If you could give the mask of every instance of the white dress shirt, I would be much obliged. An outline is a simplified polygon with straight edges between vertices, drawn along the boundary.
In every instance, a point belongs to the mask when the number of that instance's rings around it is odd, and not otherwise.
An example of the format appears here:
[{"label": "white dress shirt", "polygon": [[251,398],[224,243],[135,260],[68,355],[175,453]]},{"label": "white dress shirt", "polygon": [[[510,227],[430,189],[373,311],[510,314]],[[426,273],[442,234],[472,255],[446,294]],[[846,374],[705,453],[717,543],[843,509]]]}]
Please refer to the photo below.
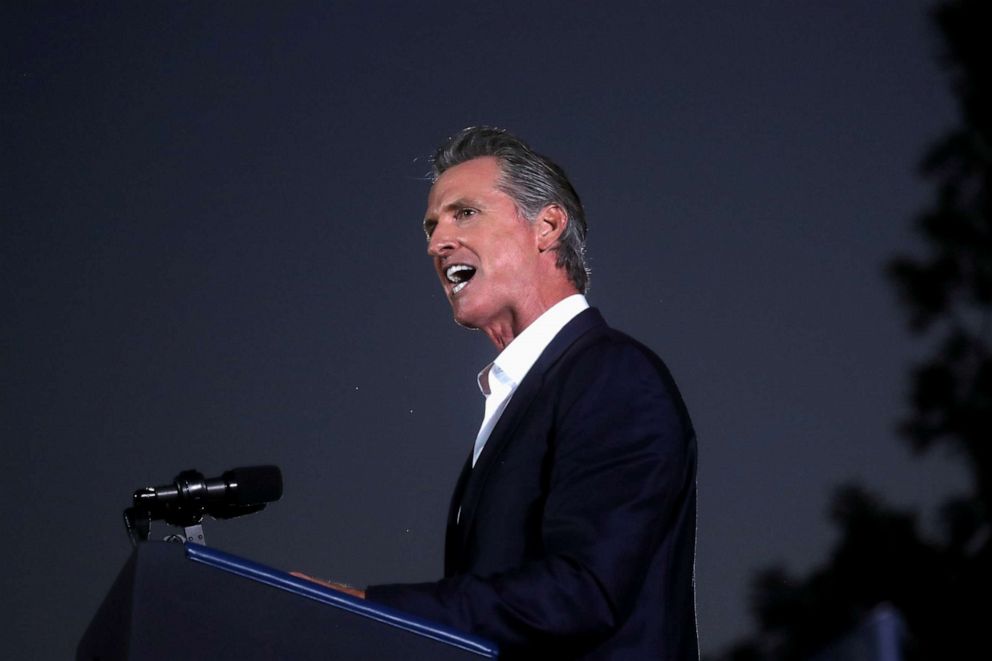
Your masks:
[{"label": "white dress shirt", "polygon": [[478,374],[479,387],[485,397],[485,414],[475,442],[472,463],[474,467],[492,431],[518,386],[544,350],[563,327],[577,315],[590,306],[582,294],[575,294],[560,301],[546,311],[511,341],[497,357]]}]

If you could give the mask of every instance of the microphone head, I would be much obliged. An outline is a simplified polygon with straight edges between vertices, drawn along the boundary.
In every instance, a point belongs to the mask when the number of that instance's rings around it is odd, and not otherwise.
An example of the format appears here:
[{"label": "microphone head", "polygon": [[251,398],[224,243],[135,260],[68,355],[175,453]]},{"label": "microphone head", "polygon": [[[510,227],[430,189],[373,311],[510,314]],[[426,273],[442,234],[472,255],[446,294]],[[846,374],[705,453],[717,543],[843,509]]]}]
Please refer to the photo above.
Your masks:
[{"label": "microphone head", "polygon": [[235,468],[226,472],[222,476],[229,489],[229,494],[233,496],[232,503],[241,506],[254,505],[276,501],[281,497],[283,488],[281,471],[278,466],[266,465]]}]

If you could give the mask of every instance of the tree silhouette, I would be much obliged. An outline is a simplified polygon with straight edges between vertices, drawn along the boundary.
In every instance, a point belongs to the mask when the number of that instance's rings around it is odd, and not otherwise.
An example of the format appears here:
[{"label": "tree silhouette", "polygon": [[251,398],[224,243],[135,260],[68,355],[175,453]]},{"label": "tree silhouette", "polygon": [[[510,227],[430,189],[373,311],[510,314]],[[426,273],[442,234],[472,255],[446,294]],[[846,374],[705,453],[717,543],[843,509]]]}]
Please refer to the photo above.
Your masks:
[{"label": "tree silhouette", "polygon": [[922,257],[899,256],[888,265],[888,273],[906,307],[911,331],[936,341],[935,353],[912,370],[911,413],[900,425],[900,432],[915,451],[922,452],[939,445],[953,449],[965,460],[973,476],[972,492],[951,499],[940,508],[945,531],[939,540],[925,540],[919,533],[914,512],[896,509],[862,487],[849,485],[837,489],[830,514],[841,537],[825,565],[801,579],[779,568],[764,569],[755,577],[751,607],[759,624],[758,632],[716,658],[726,661],[804,661],[859,622],[877,603],[888,602],[900,611],[908,628],[904,658],[915,660],[992,659],[992,636],[987,630],[992,612],[992,357],[989,352],[992,315],[992,218],[989,193],[992,176],[992,107],[990,103],[992,44],[986,33],[992,24],[992,3],[987,0],[953,0],[937,5],[932,15],[946,46],[942,61],[960,103],[961,125],[931,147],[921,163],[921,174],[936,185],[936,202],[916,219],[928,253]]},{"label": "tree silhouette", "polygon": [[992,109],[989,59],[992,53],[987,31],[992,22],[992,4],[974,0],[941,5],[934,14],[948,47],[945,58],[961,108],[963,125],[933,146],[922,163],[922,173],[937,183],[937,203],[918,218],[917,227],[928,243],[930,254],[922,259],[903,257],[892,261],[889,270],[910,312],[910,327],[915,333],[941,335],[938,353],[916,368],[913,375],[914,414],[902,425],[903,433],[919,451],[943,442],[964,453],[974,474],[976,495],[986,514],[992,507],[992,357],[989,353],[992,304],[992,218],[989,193],[992,174]]}]

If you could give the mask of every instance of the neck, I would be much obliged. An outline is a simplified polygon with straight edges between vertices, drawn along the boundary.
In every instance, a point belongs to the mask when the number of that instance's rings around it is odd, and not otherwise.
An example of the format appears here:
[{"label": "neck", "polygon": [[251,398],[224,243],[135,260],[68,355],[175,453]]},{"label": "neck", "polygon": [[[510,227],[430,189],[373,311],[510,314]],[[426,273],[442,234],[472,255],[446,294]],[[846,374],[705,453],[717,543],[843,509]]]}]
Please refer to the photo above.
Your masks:
[{"label": "neck", "polygon": [[502,318],[485,325],[481,329],[500,352],[504,349],[521,333],[546,311],[562,300],[580,292],[569,282],[567,286],[555,288],[544,293],[536,292],[533,299],[526,301],[526,305],[522,306],[520,310],[511,310]]}]

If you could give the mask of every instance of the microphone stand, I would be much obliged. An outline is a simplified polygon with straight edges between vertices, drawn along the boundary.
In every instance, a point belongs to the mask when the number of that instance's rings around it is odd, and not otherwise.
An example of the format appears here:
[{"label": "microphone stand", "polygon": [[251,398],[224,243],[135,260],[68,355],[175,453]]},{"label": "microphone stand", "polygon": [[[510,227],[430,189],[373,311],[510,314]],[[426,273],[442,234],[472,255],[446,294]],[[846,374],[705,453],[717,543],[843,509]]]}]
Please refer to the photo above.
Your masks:
[{"label": "microphone stand", "polygon": [[[147,509],[128,507],[123,513],[125,527],[132,545],[136,546],[141,542],[148,541],[150,536],[151,522],[153,518],[152,513]],[[203,531],[202,514],[199,520],[190,520],[183,524],[166,521],[171,524],[183,527],[183,534],[175,533],[165,536],[162,541],[181,543],[190,542],[205,545],[205,536]]]},{"label": "microphone stand", "polygon": [[149,511],[133,507],[129,507],[123,511],[123,516],[126,530],[132,545],[136,547],[138,543],[148,541],[150,534],[151,517]]}]

